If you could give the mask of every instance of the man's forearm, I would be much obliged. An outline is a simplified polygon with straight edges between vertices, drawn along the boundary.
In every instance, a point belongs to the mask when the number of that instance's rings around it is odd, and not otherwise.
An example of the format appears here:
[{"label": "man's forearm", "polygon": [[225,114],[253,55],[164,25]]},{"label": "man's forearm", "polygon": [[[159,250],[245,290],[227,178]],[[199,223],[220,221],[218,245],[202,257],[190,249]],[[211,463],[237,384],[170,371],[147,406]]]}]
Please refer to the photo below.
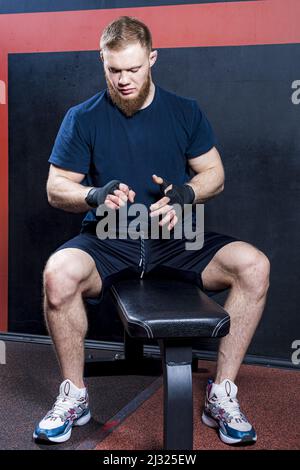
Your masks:
[{"label": "man's forearm", "polygon": [[74,182],[69,179],[62,176],[56,176],[55,181],[47,185],[47,189],[48,201],[53,207],[61,209],[69,212],[78,213],[85,212],[90,209],[89,205],[86,203],[85,198],[91,187],[86,187],[79,183]]},{"label": "man's forearm", "polygon": [[224,187],[224,174],[214,168],[211,168],[207,170],[194,176],[188,183],[193,189],[195,193],[195,198],[194,203],[204,203],[210,199],[214,197],[223,191]]}]

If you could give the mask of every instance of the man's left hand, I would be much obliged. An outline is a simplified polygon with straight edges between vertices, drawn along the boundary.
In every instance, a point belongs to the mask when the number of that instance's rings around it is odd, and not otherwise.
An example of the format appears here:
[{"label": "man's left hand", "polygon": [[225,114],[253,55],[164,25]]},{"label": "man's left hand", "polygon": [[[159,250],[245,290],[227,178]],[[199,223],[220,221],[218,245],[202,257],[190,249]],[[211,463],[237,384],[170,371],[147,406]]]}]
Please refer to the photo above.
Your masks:
[{"label": "man's left hand", "polygon": [[160,185],[161,194],[164,196],[154,204],[150,206],[150,217],[159,216],[160,214],[164,215],[163,219],[158,224],[162,226],[168,223],[168,230],[172,229],[178,221],[178,218],[174,209],[173,208],[173,204],[179,204],[183,209],[185,204],[192,204],[195,198],[195,194],[193,188],[188,185],[178,185],[172,184],[160,177],[152,174],[152,178],[155,183]]}]

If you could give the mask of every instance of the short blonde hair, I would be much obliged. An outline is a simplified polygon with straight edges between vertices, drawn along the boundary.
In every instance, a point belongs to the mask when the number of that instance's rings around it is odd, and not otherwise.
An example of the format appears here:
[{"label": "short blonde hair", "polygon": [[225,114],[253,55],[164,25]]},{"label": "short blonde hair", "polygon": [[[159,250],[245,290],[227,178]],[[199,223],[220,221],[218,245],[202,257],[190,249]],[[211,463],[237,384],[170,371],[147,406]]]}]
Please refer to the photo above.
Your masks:
[{"label": "short blonde hair", "polygon": [[152,49],[152,38],[150,30],[144,23],[133,17],[127,16],[122,16],[111,22],[103,31],[100,40],[100,50],[106,48],[114,50],[119,50],[131,43],[138,42],[150,52]]}]

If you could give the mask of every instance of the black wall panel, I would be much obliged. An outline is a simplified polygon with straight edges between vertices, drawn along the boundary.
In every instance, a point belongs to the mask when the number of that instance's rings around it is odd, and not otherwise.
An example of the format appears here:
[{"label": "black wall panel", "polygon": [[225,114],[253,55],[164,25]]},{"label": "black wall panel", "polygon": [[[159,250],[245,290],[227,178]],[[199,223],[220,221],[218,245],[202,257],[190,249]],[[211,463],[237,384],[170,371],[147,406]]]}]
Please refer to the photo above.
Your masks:
[{"label": "black wall panel", "polygon": [[[237,236],[264,251],[271,261],[271,286],[264,316],[250,348],[249,353],[290,359],[292,341],[298,337],[295,325],[299,324],[298,305],[298,280],[300,276],[300,256],[298,247],[300,220],[298,207],[300,184],[300,169],[299,156],[300,148],[299,125],[300,106],[292,103],[292,82],[299,77],[300,44],[238,47],[182,48],[159,50],[159,59],[153,71],[154,81],[178,94],[196,98],[212,123],[219,140],[219,148],[225,168],[226,176],[225,192],[206,204],[206,228]],[[71,53],[15,54],[9,56],[9,140],[10,202],[9,331],[44,333],[41,305],[41,273],[48,256],[60,244],[78,232],[82,216],[62,212],[49,207],[46,200],[45,187],[48,169],[47,161],[62,118],[67,109],[98,92],[104,85],[104,79],[97,52],[69,52]],[[108,299],[98,314],[92,312],[91,337],[118,339],[121,331]]]}]

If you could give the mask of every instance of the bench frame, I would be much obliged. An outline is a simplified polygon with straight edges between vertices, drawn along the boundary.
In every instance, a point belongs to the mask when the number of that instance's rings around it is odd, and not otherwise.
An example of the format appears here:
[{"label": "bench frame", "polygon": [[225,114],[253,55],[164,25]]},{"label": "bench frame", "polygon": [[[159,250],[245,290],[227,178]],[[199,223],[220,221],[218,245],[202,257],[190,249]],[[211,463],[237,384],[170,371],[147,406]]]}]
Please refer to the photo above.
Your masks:
[{"label": "bench frame", "polygon": [[163,372],[164,394],[164,450],[193,450],[193,403],[192,380],[192,371],[198,371],[198,359],[192,356],[192,339],[164,339],[158,340],[161,354],[160,358],[144,356],[143,347],[143,341],[133,338],[132,339],[124,329],[124,355],[117,354],[112,359],[86,359],[84,377],[94,376],[117,375],[157,375]]},{"label": "bench frame", "polygon": [[[164,450],[193,450],[193,405],[192,372],[198,370],[198,359],[193,359],[192,346],[193,341],[202,338],[215,338],[224,336],[229,333],[230,317],[224,309],[200,289],[198,285],[174,279],[170,282],[164,278],[151,278],[146,281],[137,279],[129,279],[118,282],[112,286],[113,299],[124,328],[124,355],[109,361],[101,361],[100,366],[89,364],[98,375],[109,374],[127,375],[131,374],[156,375],[163,373],[164,393]],[[160,360],[144,356],[143,342],[150,339],[158,341],[161,355]]]}]

